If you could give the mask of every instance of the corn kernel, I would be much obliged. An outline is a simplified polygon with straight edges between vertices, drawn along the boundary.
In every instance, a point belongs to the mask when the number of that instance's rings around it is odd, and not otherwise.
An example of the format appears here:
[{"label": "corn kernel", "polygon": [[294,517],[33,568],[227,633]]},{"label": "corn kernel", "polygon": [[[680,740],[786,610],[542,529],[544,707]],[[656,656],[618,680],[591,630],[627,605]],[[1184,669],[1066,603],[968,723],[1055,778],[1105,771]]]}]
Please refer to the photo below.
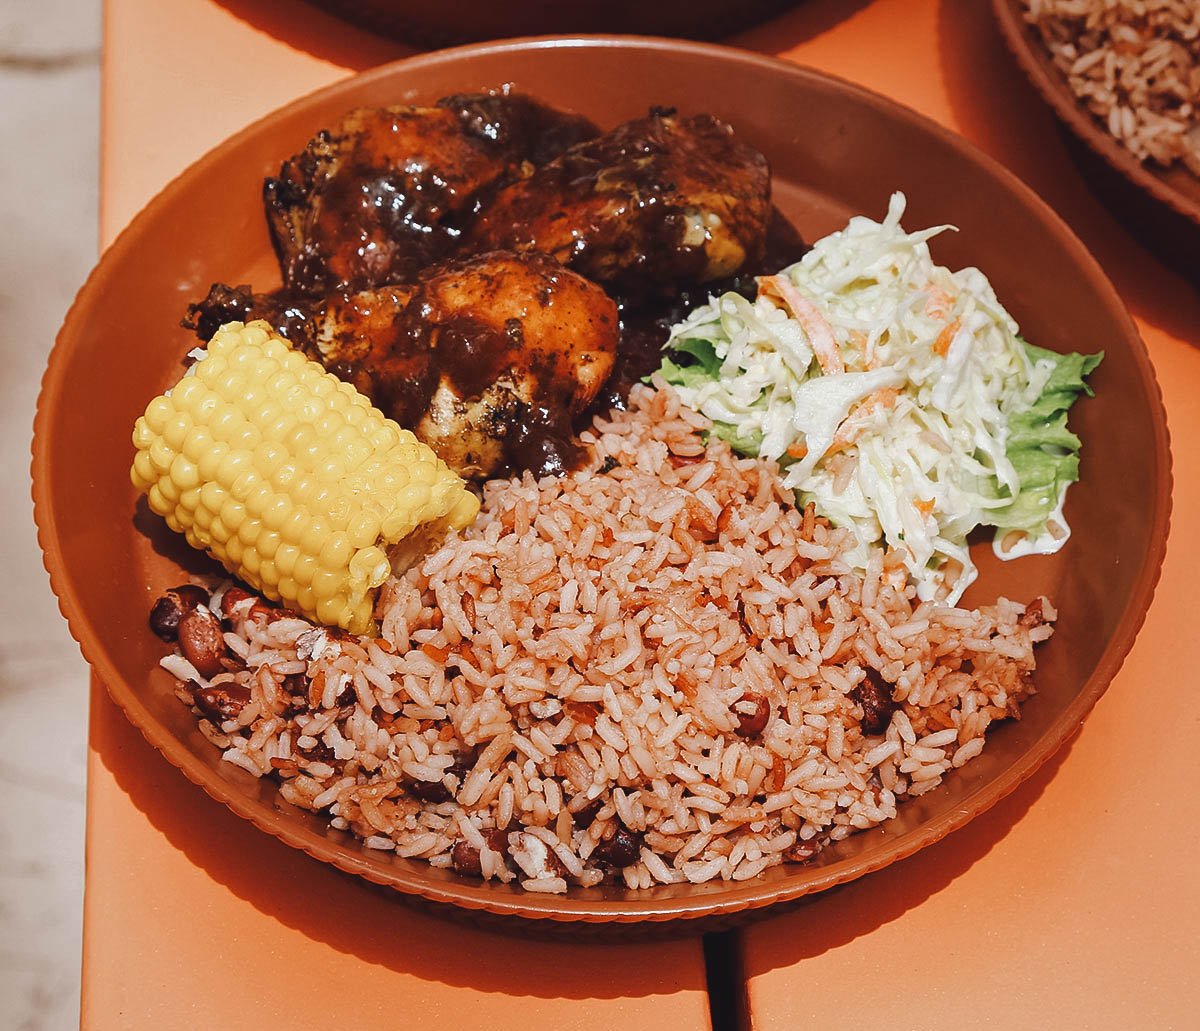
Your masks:
[{"label": "corn kernel", "polygon": [[132,473],[132,479],[135,485],[142,489],[152,483],[156,477],[156,473],[149,455],[145,450],[139,450],[135,457]]},{"label": "corn kernel", "polygon": [[342,586],[341,578],[338,573],[327,569],[319,569],[312,578],[312,590],[317,598],[322,600],[335,598]]},{"label": "corn kernel", "polygon": [[213,437],[206,427],[194,425],[189,432],[182,448],[183,452],[190,460],[199,465],[204,457],[214,445]]},{"label": "corn kernel", "polygon": [[202,484],[200,498],[201,505],[210,513],[214,515],[220,512],[225,496],[225,492],[218,483],[210,479]]},{"label": "corn kernel", "polygon": [[257,549],[264,558],[273,560],[281,543],[279,533],[265,528],[260,535],[257,544]]},{"label": "corn kernel", "polygon": [[381,521],[376,513],[372,511],[363,511],[352,520],[348,528],[349,542],[353,549],[360,549],[369,547],[380,537]]},{"label": "corn kernel", "polygon": [[311,584],[314,575],[319,568],[315,557],[302,551],[297,559],[293,569],[292,576],[300,586],[307,586]]},{"label": "corn kernel", "polygon": [[318,620],[324,623],[336,625],[342,608],[343,604],[339,599],[328,597],[318,601],[317,606],[317,614]]},{"label": "corn kernel", "polygon": [[300,554],[299,549],[294,545],[286,542],[280,544],[275,555],[275,564],[282,576],[290,578]]},{"label": "corn kernel", "polygon": [[180,498],[181,502],[184,493],[199,487],[201,481],[197,467],[184,454],[178,454],[172,463],[170,470],[170,478],[180,487]]},{"label": "corn kernel", "polygon": [[157,435],[161,434],[167,422],[174,413],[175,407],[169,398],[164,396],[155,399],[147,408],[144,416],[146,423],[152,432]]},{"label": "corn kernel", "polygon": [[160,475],[167,473],[175,456],[173,451],[161,437],[155,439],[148,452],[151,461],[155,469]]},{"label": "corn kernel", "polygon": [[291,511],[291,506],[287,498],[281,495],[273,494],[264,509],[261,516],[264,526],[273,531],[280,531]]},{"label": "corn kernel", "polygon": [[214,442],[208,451],[201,455],[197,463],[199,475],[207,483],[216,483],[219,469],[228,449],[226,444],[219,442]]},{"label": "corn kernel", "polygon": [[261,525],[258,520],[250,518],[245,520],[237,527],[237,535],[240,541],[248,547],[255,544],[261,530]]},{"label": "corn kernel", "polygon": [[174,480],[168,476],[160,479],[157,485],[160,498],[165,507],[163,514],[178,502],[180,494],[179,488]]},{"label": "corn kernel", "polygon": [[172,390],[171,398],[177,410],[184,411],[191,409],[198,401],[202,397],[206,395],[205,385],[194,376],[185,376]]}]

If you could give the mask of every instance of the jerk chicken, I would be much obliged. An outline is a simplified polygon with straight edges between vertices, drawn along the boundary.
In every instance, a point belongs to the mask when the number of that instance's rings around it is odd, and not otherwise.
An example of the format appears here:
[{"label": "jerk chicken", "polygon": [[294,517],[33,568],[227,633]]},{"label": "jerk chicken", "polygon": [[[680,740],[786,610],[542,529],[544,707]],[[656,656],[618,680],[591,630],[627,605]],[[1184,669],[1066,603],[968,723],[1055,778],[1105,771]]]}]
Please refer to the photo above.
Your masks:
[{"label": "jerk chicken", "polygon": [[602,134],[586,119],[505,92],[447,97],[432,107],[359,108],[319,135],[263,184],[267,216],[284,283],[274,294],[215,284],[206,299],[191,306],[185,324],[207,341],[224,322],[265,318],[287,339],[371,398],[387,415],[413,430],[457,471],[472,479],[530,469],[539,475],[564,473],[577,459],[572,421],[621,403],[631,384],[657,367],[667,327],[717,282],[737,287],[733,277],[761,271],[773,222],[767,159],[735,137],[730,126],[707,114],[683,118],[661,108]]},{"label": "jerk chicken", "polygon": [[736,139],[729,125],[709,115],[680,118],[658,109],[591,140],[578,143],[522,179],[499,190],[466,231],[465,245],[485,250],[498,247],[546,252],[585,276],[630,299],[723,279],[762,259],[770,211],[768,162],[761,154]]},{"label": "jerk chicken", "polygon": [[563,474],[575,460],[571,418],[587,407],[612,370],[619,334],[617,306],[600,287],[568,270],[546,255],[496,252],[450,261],[425,269],[418,285],[339,290],[322,299],[286,298],[280,294],[254,294],[246,287],[215,285],[206,299],[190,309],[188,323],[204,338],[225,322],[263,318],[296,346],[368,396],[387,415],[411,429],[455,470],[472,479],[525,468],[543,474]]},{"label": "jerk chicken", "polygon": [[268,223],[287,290],[316,295],[346,284],[365,286],[410,281],[421,268],[451,253],[460,234],[454,219],[468,211],[484,190],[516,178],[576,142],[597,134],[594,124],[583,118],[556,111],[527,97],[499,93],[450,96],[433,107],[359,108],[350,112],[332,128],[318,133],[302,152],[283,163],[280,174],[264,181],[264,199]]}]

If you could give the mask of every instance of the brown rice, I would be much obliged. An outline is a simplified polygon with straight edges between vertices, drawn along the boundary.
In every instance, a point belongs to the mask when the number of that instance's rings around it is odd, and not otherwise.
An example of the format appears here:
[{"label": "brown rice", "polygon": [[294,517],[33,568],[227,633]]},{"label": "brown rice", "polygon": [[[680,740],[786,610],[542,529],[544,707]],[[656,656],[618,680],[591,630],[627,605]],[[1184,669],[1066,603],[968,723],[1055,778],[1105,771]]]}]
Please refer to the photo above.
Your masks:
[{"label": "brown rice", "polygon": [[1037,28],[1047,48],[1075,94],[1119,142],[1141,160],[1168,166],[1179,160],[1200,176],[1200,122],[1196,116],[1200,100],[1200,5],[1193,0],[1025,0],[1027,20]]},{"label": "brown rice", "polygon": [[563,479],[491,481],[478,522],[387,586],[380,604],[380,637],[356,639],[259,605],[226,604],[227,645],[245,666],[206,681],[178,654],[163,659],[189,705],[205,690],[240,684],[248,701],[218,714],[196,708],[201,728],[228,760],[255,776],[277,775],[285,800],[327,815],[373,848],[552,894],[614,876],[634,890],[660,883],[750,878],[781,862],[809,859],[823,844],[888,820],[901,800],[934,789],[946,774],[980,754],[989,724],[1018,714],[1017,705],[1032,692],[1033,646],[1050,635],[1053,612],[1045,601],[969,610],[916,601],[898,557],[879,552],[865,576],[851,572],[841,558],[849,537],[793,503],[773,464],[737,457],[716,438],[704,442],[705,419],[680,406],[671,390],[636,387],[627,412],[614,412],[584,436],[590,466]]}]

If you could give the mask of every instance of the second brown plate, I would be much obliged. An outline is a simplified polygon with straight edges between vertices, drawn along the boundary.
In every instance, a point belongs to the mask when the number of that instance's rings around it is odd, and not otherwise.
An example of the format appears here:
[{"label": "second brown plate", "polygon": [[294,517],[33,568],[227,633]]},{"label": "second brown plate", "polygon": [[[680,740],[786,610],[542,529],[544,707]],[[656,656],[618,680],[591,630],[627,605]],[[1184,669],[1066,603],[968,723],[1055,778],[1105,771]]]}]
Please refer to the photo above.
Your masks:
[{"label": "second brown plate", "polygon": [[[47,567],[72,632],[114,698],[153,746],[213,797],[266,832],[348,872],[429,900],[516,917],[595,922],[722,918],[829,888],[910,855],[977,817],[1031,774],[1072,735],[1116,673],[1144,618],[1163,559],[1170,497],[1169,453],[1161,399],[1145,349],[1111,285],[1078,240],[1031,191],[961,139],[893,102],[822,74],[746,53],[712,46],[626,37],[534,40],[489,44],[426,55],[346,80],[289,105],[248,128],[201,159],[150,203],[104,255],[66,320],[45,377],[36,420],[33,469],[36,516]],[[507,84],[611,126],[661,104],[724,117],[773,163],[776,202],[809,240],[837,228],[854,212],[882,218],[893,189],[907,192],[909,226],[954,223],[961,231],[937,238],[933,256],[942,264],[980,266],[1032,342],[1057,350],[1104,349],[1107,357],[1093,379],[1098,396],[1080,404],[1071,421],[1084,440],[1082,482],[1071,490],[1067,511],[1075,535],[1059,555],[1000,564],[980,553],[981,575],[967,602],[1049,594],[1061,611],[1056,637],[1041,651],[1037,693],[1020,720],[995,729],[984,753],[939,790],[905,805],[891,825],[830,846],[812,865],[779,867],[748,883],[670,886],[635,894],[613,885],[550,897],[467,879],[364,847],[317,816],[285,805],[271,780],[259,780],[223,761],[173,694],[173,679],[156,666],[164,648],[145,627],[151,602],[201,562],[156,519],[141,517],[129,478],[131,426],[149,399],[170,383],[192,341],[178,325],[182,312],[216,280],[268,288],[279,282],[260,203],[261,181],[324,126],[355,105],[405,103]]]},{"label": "second brown plate", "polygon": [[1024,20],[1022,0],[993,0],[996,19],[1010,48],[1035,87],[1072,132],[1116,171],[1135,186],[1176,213],[1200,225],[1200,179],[1180,164],[1166,169],[1140,162],[1106,130],[1105,126],[1083,106],[1045,48],[1037,31]]}]

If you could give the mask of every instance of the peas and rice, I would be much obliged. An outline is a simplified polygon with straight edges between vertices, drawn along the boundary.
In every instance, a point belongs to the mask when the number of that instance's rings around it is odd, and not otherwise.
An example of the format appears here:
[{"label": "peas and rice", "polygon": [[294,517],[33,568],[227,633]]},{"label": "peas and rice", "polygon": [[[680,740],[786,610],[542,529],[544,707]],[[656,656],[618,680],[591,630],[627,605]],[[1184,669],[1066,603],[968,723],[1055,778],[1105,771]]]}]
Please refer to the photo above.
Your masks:
[{"label": "peas and rice", "polygon": [[[223,757],[255,776],[277,775],[284,800],[327,815],[371,848],[554,894],[614,878],[629,887],[753,877],[780,863],[811,860],[823,845],[892,818],[899,802],[930,790],[983,749],[985,731],[1033,693],[1034,646],[1050,636],[1054,612],[1047,599],[961,609],[954,582],[925,590],[903,535],[865,537],[853,520],[829,520],[816,491],[797,495],[783,447],[763,455],[764,424],[755,435],[711,417],[679,358],[581,435],[587,464],[562,478],[517,477],[484,483],[481,502],[423,446],[377,414],[365,400],[255,325],[224,327],[194,370],[138,424],[134,477],[169,523],[252,585],[304,615],[265,604],[234,585],[178,599],[175,625],[164,630],[181,648],[163,661]],[[223,360],[252,374],[249,401],[224,380]],[[1038,509],[1041,522],[1060,510],[1069,474]],[[1024,392],[1031,411],[1054,374],[1049,369]],[[195,427],[224,457],[190,453]],[[805,365],[829,380],[839,375],[810,348]],[[306,432],[299,424],[323,419],[343,436]],[[722,364],[710,360],[703,375],[718,391]],[[1053,422],[1083,389],[1084,368]],[[752,397],[744,408],[761,421],[763,407]],[[792,342],[815,338],[811,321]]]}]

